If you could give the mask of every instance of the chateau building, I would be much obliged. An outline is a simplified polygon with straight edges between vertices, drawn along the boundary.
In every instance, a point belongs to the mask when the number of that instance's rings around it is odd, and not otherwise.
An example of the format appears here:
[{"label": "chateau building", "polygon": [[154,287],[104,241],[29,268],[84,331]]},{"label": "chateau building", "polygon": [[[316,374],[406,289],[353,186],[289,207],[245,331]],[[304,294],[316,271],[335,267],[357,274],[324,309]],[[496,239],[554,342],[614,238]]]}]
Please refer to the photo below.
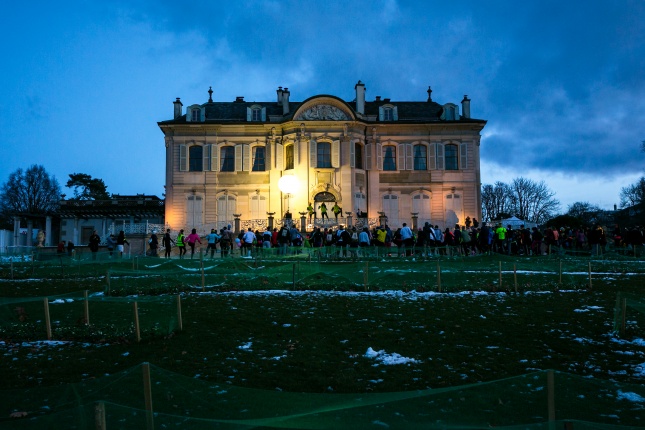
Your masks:
[{"label": "chateau building", "polygon": [[[371,225],[386,221],[393,229],[405,223],[421,226],[426,222],[444,227],[464,222],[466,217],[481,219],[480,140],[486,121],[470,117],[470,99],[465,95],[460,106],[453,103],[440,104],[432,100],[430,87],[426,101],[396,101],[378,96],[372,101],[366,101],[366,87],[360,80],[355,86],[355,101],[348,102],[331,95],[317,95],[300,102],[291,101],[289,88],[278,87],[276,101],[249,102],[240,97],[231,102],[215,102],[210,88],[207,103],[187,105],[184,113],[182,100],[174,100],[174,118],[157,123],[165,136],[166,158],[166,187],[165,222],[174,229],[205,229],[232,224],[236,219],[262,227],[270,216],[279,224],[284,217],[299,219],[311,203],[317,218],[307,225],[329,225],[337,222],[332,210],[335,203],[342,208],[338,223],[367,219]],[[320,207],[324,203],[331,219],[322,221]]]}]

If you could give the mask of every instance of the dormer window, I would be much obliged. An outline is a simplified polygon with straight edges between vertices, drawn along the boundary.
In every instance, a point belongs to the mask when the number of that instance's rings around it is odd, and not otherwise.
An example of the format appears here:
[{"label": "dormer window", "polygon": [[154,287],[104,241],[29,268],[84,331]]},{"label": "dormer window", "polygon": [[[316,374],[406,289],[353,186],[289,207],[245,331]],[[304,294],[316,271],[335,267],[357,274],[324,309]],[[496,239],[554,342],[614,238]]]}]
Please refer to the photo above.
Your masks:
[{"label": "dormer window", "polygon": [[188,107],[187,109],[186,118],[187,122],[205,122],[205,109],[199,105],[195,104]]},{"label": "dormer window", "polygon": [[398,121],[398,111],[397,107],[390,104],[379,106],[379,121]]},{"label": "dormer window", "polygon": [[251,122],[262,122],[266,121],[266,108],[259,105],[253,105],[247,108],[247,121]]},{"label": "dormer window", "polygon": [[195,109],[194,108],[191,112],[191,121],[194,122],[199,122],[200,120],[200,114],[199,110]]}]

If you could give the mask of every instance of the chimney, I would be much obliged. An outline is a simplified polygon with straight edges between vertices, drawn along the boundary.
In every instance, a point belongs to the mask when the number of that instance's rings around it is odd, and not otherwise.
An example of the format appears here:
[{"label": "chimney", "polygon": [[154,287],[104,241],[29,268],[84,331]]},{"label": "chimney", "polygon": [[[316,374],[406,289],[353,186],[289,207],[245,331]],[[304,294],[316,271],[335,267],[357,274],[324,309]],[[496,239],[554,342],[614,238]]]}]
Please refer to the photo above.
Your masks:
[{"label": "chimney", "polygon": [[283,95],[283,90],[281,86],[280,86],[276,92],[277,92],[277,103],[280,107],[282,105]]},{"label": "chimney", "polygon": [[244,102],[244,96],[237,96],[235,102]]},{"label": "chimney", "polygon": [[285,87],[283,92],[282,103],[283,111],[283,115],[287,115],[289,112],[289,98],[290,94],[289,89]]},{"label": "chimney", "polygon": [[174,109],[174,119],[176,119],[182,116],[182,107],[183,105],[179,97],[178,97],[174,103],[173,101]]},{"label": "chimney", "polygon": [[462,116],[466,118],[470,118],[470,99],[468,99],[467,95],[464,95],[464,98],[461,103],[462,103]]},{"label": "chimney", "polygon": [[385,98],[382,100],[386,103],[390,103],[391,99],[389,98]]},{"label": "chimney", "polygon": [[432,90],[430,86],[429,86],[427,91],[428,95],[428,99],[427,100],[428,102],[432,102],[431,93],[432,95]]},{"label": "chimney", "polygon": [[381,100],[381,96],[376,96],[375,99],[376,102],[380,102]]},{"label": "chimney", "polygon": [[365,102],[365,91],[366,89],[364,84],[359,80],[357,84],[355,85],[356,97],[356,111],[360,114],[364,114]]}]

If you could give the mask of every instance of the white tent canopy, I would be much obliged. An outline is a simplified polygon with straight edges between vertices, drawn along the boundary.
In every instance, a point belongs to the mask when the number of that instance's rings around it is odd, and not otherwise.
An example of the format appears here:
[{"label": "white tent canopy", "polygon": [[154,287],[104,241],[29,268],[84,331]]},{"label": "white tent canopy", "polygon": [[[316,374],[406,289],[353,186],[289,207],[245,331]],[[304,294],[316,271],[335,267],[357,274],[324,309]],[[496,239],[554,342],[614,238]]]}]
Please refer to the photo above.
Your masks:
[{"label": "white tent canopy", "polygon": [[501,223],[504,227],[508,227],[509,225],[514,229],[519,229],[522,225],[526,228],[530,229],[537,226],[537,223],[522,220],[514,216],[506,219],[491,222],[496,225],[497,223]]}]

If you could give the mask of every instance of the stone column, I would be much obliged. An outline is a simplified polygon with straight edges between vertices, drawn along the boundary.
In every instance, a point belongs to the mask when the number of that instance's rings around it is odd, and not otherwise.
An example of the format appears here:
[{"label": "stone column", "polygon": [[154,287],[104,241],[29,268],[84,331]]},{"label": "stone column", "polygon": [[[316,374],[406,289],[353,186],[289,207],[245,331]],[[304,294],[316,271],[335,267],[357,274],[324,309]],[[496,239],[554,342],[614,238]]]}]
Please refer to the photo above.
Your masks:
[{"label": "stone column", "polygon": [[306,220],[306,216],[307,212],[299,212],[300,216],[301,214],[300,221],[300,231],[305,234],[307,225]]},{"label": "stone column", "polygon": [[411,213],[412,217],[412,230],[415,231],[418,229],[418,213]]},{"label": "stone column", "polygon": [[386,217],[384,212],[378,212],[379,216],[379,224],[380,226],[384,226],[386,223]]},{"label": "stone column", "polygon": [[241,219],[240,221],[241,214],[233,214],[234,218],[234,225],[235,231],[234,231],[236,235],[240,233],[240,225]]},{"label": "stone column", "polygon": [[346,220],[347,226],[346,226],[348,229],[354,226],[353,225],[352,213],[351,211],[347,211],[346,213],[347,217]]},{"label": "stone column", "polygon": [[269,231],[272,231],[274,227],[274,216],[275,212],[267,212],[268,218],[268,227]]},{"label": "stone column", "polygon": [[46,216],[45,237],[45,246],[52,246],[52,230],[51,232],[52,226],[52,217],[50,216]]}]

